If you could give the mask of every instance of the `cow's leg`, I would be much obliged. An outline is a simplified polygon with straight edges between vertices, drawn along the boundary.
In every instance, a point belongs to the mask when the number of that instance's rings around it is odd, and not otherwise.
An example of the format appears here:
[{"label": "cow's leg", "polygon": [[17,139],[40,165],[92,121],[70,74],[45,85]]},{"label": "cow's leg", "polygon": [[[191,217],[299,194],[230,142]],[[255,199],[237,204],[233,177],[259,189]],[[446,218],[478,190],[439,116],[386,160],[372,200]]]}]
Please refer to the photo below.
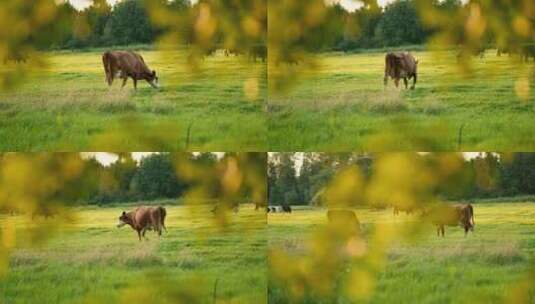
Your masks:
[{"label": "cow's leg", "polygon": [[415,85],[417,81],[417,74],[414,74],[413,77],[413,83],[411,89],[412,90],[416,89],[415,88]]},{"label": "cow's leg", "polygon": [[394,81],[396,88],[400,87],[399,86],[399,78],[395,78]]},{"label": "cow's leg", "polygon": [[442,237],[444,237],[445,231],[444,225],[441,225],[441,229]]},{"label": "cow's leg", "polygon": [[386,88],[388,81],[388,76],[385,72],[384,79],[384,87]]},{"label": "cow's leg", "polygon": [[147,230],[147,228],[144,228],[142,234],[142,235],[145,240],[149,240],[148,239],[145,235],[145,234]]},{"label": "cow's leg", "polygon": [[137,230],[139,241],[141,241],[141,231],[139,230]]},{"label": "cow's leg", "polygon": [[437,226],[437,236],[440,236],[440,226]]},{"label": "cow's leg", "polygon": [[123,82],[121,88],[121,89],[124,88],[125,84],[126,86],[127,80],[129,78],[123,78]]},{"label": "cow's leg", "polygon": [[404,80],[405,88],[406,89],[408,89],[408,81],[406,77],[404,77],[403,80]]},{"label": "cow's leg", "polygon": [[468,226],[464,226],[465,234],[465,236],[466,238],[469,228]]},{"label": "cow's leg", "polygon": [[161,223],[157,222],[159,221],[155,219],[155,223],[154,228],[155,232],[159,235],[157,236],[161,236],[162,232]]},{"label": "cow's leg", "polygon": [[134,89],[137,90],[137,80],[138,79],[134,78],[133,77]]}]

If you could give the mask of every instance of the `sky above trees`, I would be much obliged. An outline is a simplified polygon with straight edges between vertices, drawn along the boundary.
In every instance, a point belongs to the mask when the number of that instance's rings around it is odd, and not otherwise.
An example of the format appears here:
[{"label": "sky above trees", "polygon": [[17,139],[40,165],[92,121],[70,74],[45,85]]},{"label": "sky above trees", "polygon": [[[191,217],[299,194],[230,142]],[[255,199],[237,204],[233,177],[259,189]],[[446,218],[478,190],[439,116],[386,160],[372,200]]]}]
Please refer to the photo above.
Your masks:
[{"label": "sky above trees", "polygon": [[[351,11],[356,9],[360,6],[358,2],[359,1],[349,0],[339,0],[343,7],[344,6],[347,10]],[[69,0],[69,1],[72,5],[78,9],[82,9],[90,5],[92,1],[93,0]],[[382,6],[383,6],[393,1],[394,0],[378,0],[378,3]],[[106,0],[111,4],[113,4],[120,0]],[[193,2],[196,0],[192,1]]]}]

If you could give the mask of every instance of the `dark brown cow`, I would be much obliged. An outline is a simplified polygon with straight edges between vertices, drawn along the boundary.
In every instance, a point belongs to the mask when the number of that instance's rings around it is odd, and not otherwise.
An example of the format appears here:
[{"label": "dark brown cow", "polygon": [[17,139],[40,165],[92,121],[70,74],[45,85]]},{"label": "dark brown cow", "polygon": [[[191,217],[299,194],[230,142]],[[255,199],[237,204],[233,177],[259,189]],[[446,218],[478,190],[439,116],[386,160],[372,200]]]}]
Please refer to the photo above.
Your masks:
[{"label": "dark brown cow", "polygon": [[497,56],[501,56],[501,54],[509,54],[510,57],[515,54],[520,56],[521,60],[528,62],[531,56],[535,62],[535,45],[533,44],[527,44],[517,48],[509,47],[498,47],[497,52]]},{"label": "dark brown cow", "polygon": [[404,52],[402,53],[388,53],[385,57],[385,62],[384,85],[386,86],[388,81],[388,77],[393,78],[396,86],[398,88],[400,78],[404,80],[406,90],[408,86],[408,80],[413,79],[413,83],[410,89],[414,89],[417,81],[417,69],[418,61],[410,53]]},{"label": "dark brown cow", "polygon": [[265,62],[267,57],[267,47],[264,45],[255,45],[249,49],[248,55],[250,60],[254,62],[256,62],[258,58],[262,60],[262,62]]},{"label": "dark brown cow", "polygon": [[394,215],[398,215],[400,212],[404,212],[408,215],[411,214],[416,211],[417,208],[415,207],[408,207],[402,206],[404,207],[398,206],[394,206],[393,209],[393,213]]},{"label": "dark brown cow", "polygon": [[103,54],[102,58],[106,76],[106,80],[109,86],[111,86],[115,77],[123,79],[122,87],[124,87],[129,77],[133,79],[134,87],[137,90],[137,80],[146,80],[153,88],[158,88],[158,78],[155,71],[148,68],[143,58],[139,54],[129,51],[108,51]]},{"label": "dark brown cow", "polygon": [[444,238],[445,231],[444,226],[459,226],[463,227],[465,232],[465,237],[470,229],[473,232],[475,224],[474,220],[474,216],[473,207],[471,204],[458,204],[456,205],[443,205],[432,208],[431,210],[424,213],[424,216],[428,217],[431,222],[437,226],[437,234],[439,237],[441,233]]},{"label": "dark brown cow", "polygon": [[139,207],[133,211],[127,213],[124,210],[122,214],[119,218],[119,224],[116,226],[119,228],[125,225],[130,225],[133,229],[137,231],[140,242],[142,235],[145,239],[145,232],[148,230],[155,230],[160,237],[162,233],[162,227],[167,232],[165,225],[166,209],[160,206],[161,207]]},{"label": "dark brown cow", "polygon": [[360,224],[354,211],[345,209],[332,209],[327,212],[328,221],[330,225],[336,229],[346,231],[352,235],[360,233]]}]

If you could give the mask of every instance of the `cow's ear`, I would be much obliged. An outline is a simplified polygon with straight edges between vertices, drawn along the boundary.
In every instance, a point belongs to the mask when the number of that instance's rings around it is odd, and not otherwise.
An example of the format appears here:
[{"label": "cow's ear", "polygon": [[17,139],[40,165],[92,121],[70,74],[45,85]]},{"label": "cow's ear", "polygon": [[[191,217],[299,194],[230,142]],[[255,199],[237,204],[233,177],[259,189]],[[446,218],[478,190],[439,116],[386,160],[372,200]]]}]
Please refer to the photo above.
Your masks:
[{"label": "cow's ear", "polygon": [[122,213],[123,216],[127,214],[126,213],[124,210]]}]

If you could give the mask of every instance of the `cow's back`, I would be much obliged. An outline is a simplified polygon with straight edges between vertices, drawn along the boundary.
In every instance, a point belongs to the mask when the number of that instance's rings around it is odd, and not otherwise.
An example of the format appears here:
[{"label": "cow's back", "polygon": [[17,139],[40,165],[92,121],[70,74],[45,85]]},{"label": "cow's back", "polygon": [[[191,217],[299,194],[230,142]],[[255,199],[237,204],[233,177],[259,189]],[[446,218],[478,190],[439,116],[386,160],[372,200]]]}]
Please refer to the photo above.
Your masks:
[{"label": "cow's back", "polygon": [[402,57],[403,69],[410,75],[415,74],[417,65],[416,60],[410,53],[402,53]]},{"label": "cow's back", "polygon": [[143,71],[147,67],[144,63],[143,58],[138,54],[133,52],[127,51],[110,51],[109,54],[113,57],[118,69],[128,74],[137,74]]},{"label": "cow's back", "polygon": [[387,53],[385,57],[385,74],[393,78],[401,78],[409,76],[416,74],[417,63],[415,58],[410,53],[404,52],[402,53]]}]

